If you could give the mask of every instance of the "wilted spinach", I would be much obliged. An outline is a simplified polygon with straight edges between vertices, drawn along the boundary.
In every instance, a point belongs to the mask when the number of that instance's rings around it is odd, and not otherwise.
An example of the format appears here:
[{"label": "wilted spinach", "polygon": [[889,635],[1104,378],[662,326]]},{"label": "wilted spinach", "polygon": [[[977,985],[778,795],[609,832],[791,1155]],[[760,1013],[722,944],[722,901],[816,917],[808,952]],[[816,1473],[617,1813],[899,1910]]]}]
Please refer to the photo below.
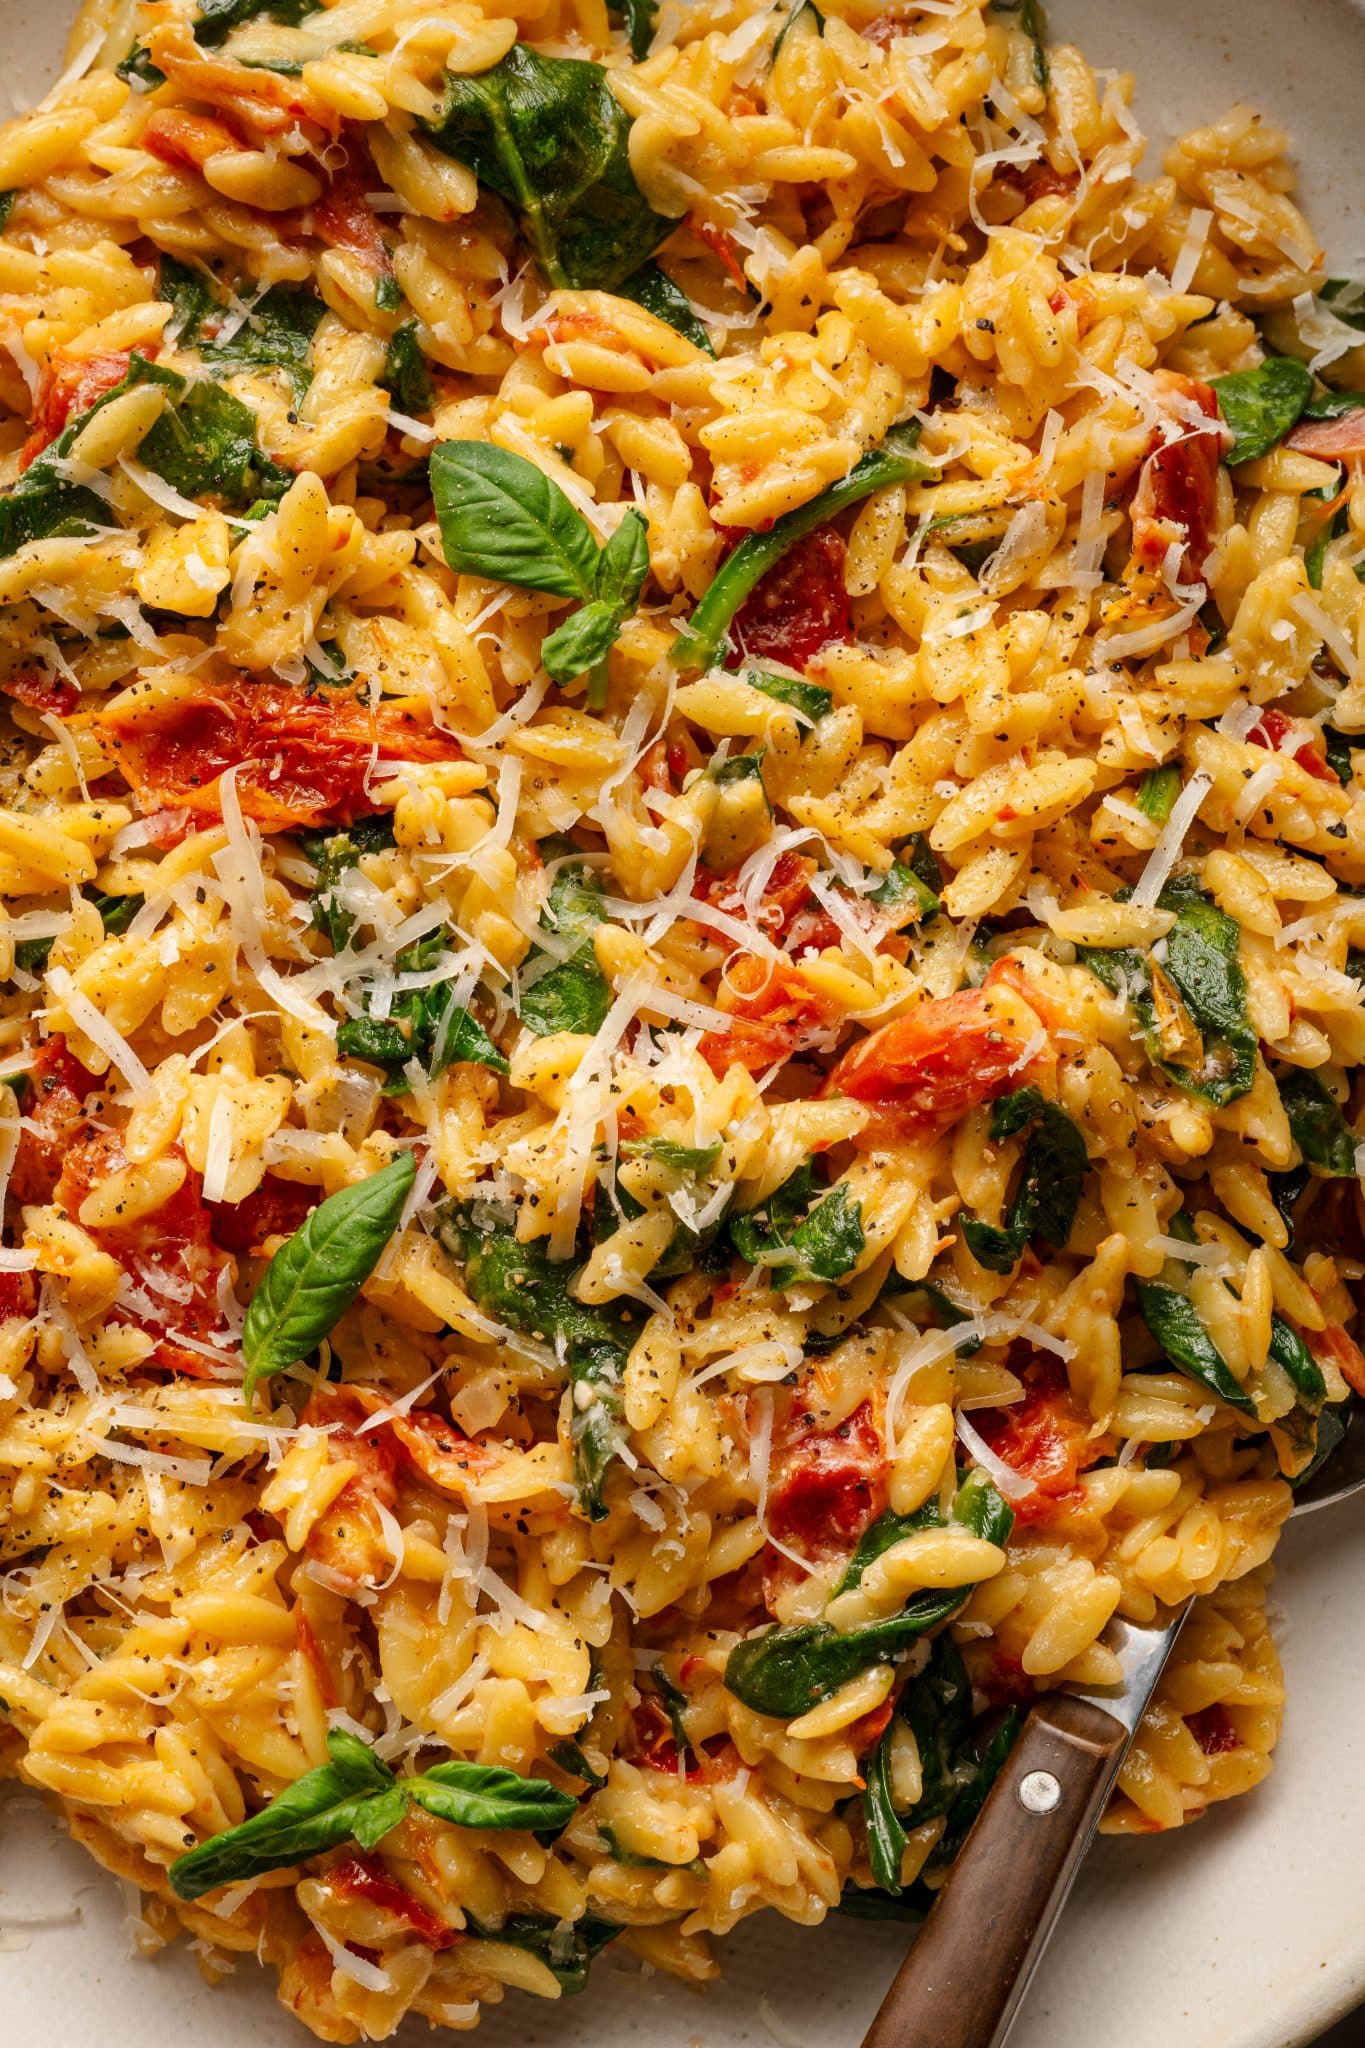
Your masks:
[{"label": "wilted spinach", "polygon": [[616,288],[617,295],[630,300],[665,322],[707,354],[714,357],[715,351],[706,328],[698,318],[685,294],[658,264],[652,261],[643,265]]},{"label": "wilted spinach", "polygon": [[1009,1273],[1018,1261],[1030,1237],[1036,1235],[1061,1250],[1069,1240],[1088,1162],[1084,1139],[1078,1127],[1057,1105],[1047,1102],[1036,1087],[1029,1086],[997,1099],[992,1112],[989,1137],[996,1144],[1030,1130],[1019,1181],[1001,1228],[966,1214],[961,1219],[962,1234],[976,1262],[995,1272]]},{"label": "wilted spinach", "polygon": [[808,1161],[757,1209],[730,1218],[729,1237],[735,1252],[750,1264],[767,1266],[774,1286],[783,1287],[811,1281],[835,1282],[852,1269],[865,1248],[860,1204],[849,1200],[846,1186],[839,1185],[826,1195],[816,1188],[812,1166]]},{"label": "wilted spinach", "polygon": [[411,320],[401,325],[391,337],[379,382],[397,402],[401,411],[417,416],[430,409],[434,402],[434,389],[425,358],[417,338],[418,322]]},{"label": "wilted spinach", "polygon": [[221,45],[233,29],[262,15],[281,25],[293,27],[319,11],[314,0],[200,0],[200,15],[193,28],[194,38],[202,47],[213,48]]},{"label": "wilted spinach", "polygon": [[601,1027],[611,1003],[610,986],[596,959],[592,936],[603,921],[603,885],[593,869],[568,861],[557,869],[540,922],[554,946],[534,949],[524,966],[519,1011],[522,1023],[539,1037],[566,1030],[591,1035]]},{"label": "wilted spinach", "polygon": [[1262,458],[1293,429],[1311,395],[1313,379],[1306,365],[1291,357],[1270,356],[1254,370],[1226,374],[1211,380],[1224,421],[1232,429],[1233,441],[1225,456],[1231,466]]},{"label": "wilted spinach", "polygon": [[1279,1081],[1279,1094],[1304,1163],[1328,1177],[1355,1177],[1356,1139],[1348,1127],[1339,1104],[1315,1073],[1300,1068]]}]

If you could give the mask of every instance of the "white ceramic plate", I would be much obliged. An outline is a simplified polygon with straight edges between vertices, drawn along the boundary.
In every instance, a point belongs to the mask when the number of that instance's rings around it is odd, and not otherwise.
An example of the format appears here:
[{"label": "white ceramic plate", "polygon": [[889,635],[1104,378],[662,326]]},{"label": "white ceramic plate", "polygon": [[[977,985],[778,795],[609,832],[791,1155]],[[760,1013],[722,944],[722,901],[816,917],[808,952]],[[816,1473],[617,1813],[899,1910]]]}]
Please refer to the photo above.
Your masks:
[{"label": "white ceramic plate", "polygon": [[[1011,2039],[1011,2048],[1298,2048],[1365,1997],[1365,1639],[1360,1617],[1365,1499],[1298,1523],[1282,1543],[1276,1601],[1291,1703],[1273,1777],[1260,1790],[1173,1837],[1101,1842],[1092,1853]],[[1291,129],[1310,216],[1340,272],[1365,275],[1365,176],[1358,145],[1359,95],[1365,76],[1364,0],[1052,0],[1052,34],[1074,36],[1092,62],[1138,73],[1137,112],[1156,143],[1244,98]],[[121,1890],[61,1836],[31,1794],[7,1798],[0,1836],[0,2042],[98,2040],[101,2048],[284,2048],[307,2040],[248,1957],[224,1986],[210,1992],[183,1946],[151,1963],[134,1958]],[[722,1945],[724,1978],[700,1993],[604,1956],[587,1995],[557,2006],[512,1995],[479,2028],[483,2048],[623,2048],[646,2033],[653,2048],[856,2048],[894,1970],[904,1938],[893,1928],[833,1920],[821,1930],[797,1929],[765,1914]],[[72,0],[0,0],[5,86],[17,109],[37,98],[55,74]],[[397,2037],[408,2048],[433,2040],[422,2022]]]}]

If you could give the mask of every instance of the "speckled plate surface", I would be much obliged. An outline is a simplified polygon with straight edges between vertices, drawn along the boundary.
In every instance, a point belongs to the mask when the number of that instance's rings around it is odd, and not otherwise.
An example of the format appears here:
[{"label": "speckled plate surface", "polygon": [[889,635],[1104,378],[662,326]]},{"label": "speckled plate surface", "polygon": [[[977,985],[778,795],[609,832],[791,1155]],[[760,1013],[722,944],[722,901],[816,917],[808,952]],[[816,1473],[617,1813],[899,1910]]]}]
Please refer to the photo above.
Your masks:
[{"label": "speckled plate surface", "polygon": [[[1291,1699],[1275,1773],[1259,1791],[1177,1836],[1100,1843],[1091,1855],[1012,2037],[1011,2048],[1300,2048],[1365,1995],[1365,1499],[1297,1523],[1282,1543],[1275,1604]],[[1359,144],[1360,93],[1365,81],[1365,4],[1334,0],[1051,0],[1052,34],[1075,38],[1093,63],[1137,72],[1139,117],[1157,142],[1243,98],[1291,128],[1307,211],[1340,272],[1365,275],[1365,169]],[[98,2041],[100,2048],[281,2048],[308,2038],[280,2009],[249,1957],[217,1991],[208,1989],[184,1946],[150,1963],[134,1956],[128,1903],[114,1882],[64,1839],[32,1794],[0,1797],[0,2043]],[[794,1929],[765,1914],[722,1945],[722,1981],[698,1992],[604,1956],[587,1996],[552,2006],[513,1995],[481,2025],[482,2048],[625,2048],[646,2038],[654,2048],[856,2048],[901,1953],[897,1929],[834,1921],[821,1930]],[[70,10],[66,0],[0,0],[5,65],[0,88],[20,108],[54,77]],[[423,2022],[397,2037],[408,2048],[433,2038]]]}]

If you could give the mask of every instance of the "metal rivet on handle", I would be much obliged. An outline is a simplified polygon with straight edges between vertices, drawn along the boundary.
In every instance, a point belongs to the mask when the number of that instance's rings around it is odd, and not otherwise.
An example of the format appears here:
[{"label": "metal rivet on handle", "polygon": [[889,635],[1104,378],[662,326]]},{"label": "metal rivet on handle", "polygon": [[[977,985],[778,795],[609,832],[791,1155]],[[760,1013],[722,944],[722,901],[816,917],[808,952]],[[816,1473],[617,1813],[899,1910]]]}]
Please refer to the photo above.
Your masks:
[{"label": "metal rivet on handle", "polygon": [[1061,1788],[1057,1779],[1051,1773],[1044,1771],[1032,1771],[1024,1776],[1019,1785],[1017,1794],[1020,1804],[1029,1812],[1036,1815],[1043,1815],[1052,1811],[1060,1800]]}]

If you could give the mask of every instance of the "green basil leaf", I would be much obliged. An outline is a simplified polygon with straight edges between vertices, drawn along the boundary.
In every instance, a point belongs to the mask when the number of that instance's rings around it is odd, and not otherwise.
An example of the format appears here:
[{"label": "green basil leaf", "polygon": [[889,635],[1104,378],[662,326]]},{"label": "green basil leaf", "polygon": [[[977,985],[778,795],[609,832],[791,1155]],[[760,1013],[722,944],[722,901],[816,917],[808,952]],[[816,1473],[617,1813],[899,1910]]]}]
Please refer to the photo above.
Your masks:
[{"label": "green basil leaf", "polygon": [[1181,787],[1181,776],[1178,764],[1171,763],[1149,772],[1145,775],[1137,793],[1137,807],[1146,817],[1161,825],[1166,824]]},{"label": "green basil leaf", "polygon": [[605,658],[617,639],[622,621],[620,611],[608,601],[595,599],[581,607],[544,639],[541,651],[542,666],[554,682],[564,685]]},{"label": "green basil leaf", "polygon": [[464,1827],[491,1830],[561,1831],[578,1808],[576,1800],[542,1779],[524,1777],[512,1770],[457,1760],[435,1766],[405,1784],[412,1801],[438,1817]]},{"label": "green basil leaf", "polygon": [[826,488],[805,505],[778,518],[767,533],[749,533],[719,569],[709,589],[673,642],[669,659],[680,668],[706,670],[714,664],[727,644],[728,630],[734,616],[760,580],[801,539],[871,493],[901,482],[925,480],[938,473],[912,452],[918,440],[918,423],[892,432],[880,448],[863,455],[846,478]]},{"label": "green basil leaf", "polygon": [[489,442],[451,441],[437,444],[430,459],[431,488],[446,561],[451,569],[571,599],[591,600],[596,594],[598,547],[587,522],[561,490],[535,463]]},{"label": "green basil leaf", "polygon": [[1225,459],[1233,466],[1263,457],[1293,429],[1311,395],[1313,379],[1306,365],[1293,358],[1270,356],[1255,370],[1227,374],[1211,380],[1224,421],[1232,429],[1233,441]]},{"label": "green basil leaf", "polygon": [[405,1818],[409,1804],[408,1788],[402,1783],[395,1783],[390,1789],[362,1802],[355,1811],[351,1832],[359,1847],[366,1852],[373,1850],[385,1836]]},{"label": "green basil leaf", "polygon": [[446,73],[444,101],[438,118],[421,123],[436,146],[468,167],[513,207],[541,272],[552,286],[614,290],[656,250],[677,224],[650,209],[631,172],[629,150],[630,119],[612,91],[604,67],[578,59],[545,56],[518,42],[497,65],[474,76]]},{"label": "green basil leaf", "polygon": [[249,1405],[258,1382],[303,1359],[327,1336],[373,1272],[398,1223],[416,1172],[412,1152],[403,1152],[375,1174],[324,1199],[270,1260],[246,1311],[242,1349],[247,1368],[243,1393]]},{"label": "green basil leaf", "polygon": [[631,507],[602,548],[597,565],[596,586],[598,597],[616,608],[619,617],[623,618],[635,610],[649,567],[648,524],[638,510]]},{"label": "green basil leaf", "polygon": [[1326,1176],[1354,1178],[1356,1172],[1355,1157],[1356,1140],[1348,1127],[1339,1104],[1314,1072],[1297,1070],[1279,1081],[1279,1095],[1304,1162]]},{"label": "green basil leaf", "polygon": [[527,1950],[548,1966],[567,1995],[579,1994],[586,1988],[592,1960],[623,1931],[622,1926],[586,1913],[569,1927],[553,1916],[538,1914],[508,1915],[498,1928],[479,1921],[465,1909],[469,1932],[481,1940],[496,1941]]},{"label": "green basil leaf", "polygon": [[234,28],[263,15],[281,25],[294,27],[318,11],[315,0],[200,0],[200,16],[194,25],[194,37],[202,47],[213,48],[220,46]]},{"label": "green basil leaf", "polygon": [[1214,1396],[1243,1413],[1256,1415],[1255,1403],[1235,1378],[1208,1333],[1188,1296],[1164,1282],[1136,1278],[1134,1283],[1140,1309],[1148,1328],[1170,1360],[1182,1371],[1208,1389]]},{"label": "green basil leaf", "polygon": [[616,295],[630,300],[675,329],[698,348],[713,358],[716,353],[707,330],[695,313],[689,300],[672,279],[655,262],[647,262],[616,287]]},{"label": "green basil leaf", "polygon": [[409,320],[400,326],[390,339],[383,369],[378,381],[395,399],[400,410],[415,416],[431,410],[436,395],[419,340],[417,320]]},{"label": "green basil leaf", "polygon": [[[172,1863],[168,1875],[175,1896],[188,1901],[227,1884],[247,1881],[275,1869],[291,1867],[357,1836],[357,1825],[364,1827],[371,1846],[403,1817],[407,1802],[390,1770],[363,1741],[335,1728],[326,1737],[331,1761],[303,1775],[256,1815],[199,1845]],[[378,1801],[378,1815],[362,1817]]]}]

